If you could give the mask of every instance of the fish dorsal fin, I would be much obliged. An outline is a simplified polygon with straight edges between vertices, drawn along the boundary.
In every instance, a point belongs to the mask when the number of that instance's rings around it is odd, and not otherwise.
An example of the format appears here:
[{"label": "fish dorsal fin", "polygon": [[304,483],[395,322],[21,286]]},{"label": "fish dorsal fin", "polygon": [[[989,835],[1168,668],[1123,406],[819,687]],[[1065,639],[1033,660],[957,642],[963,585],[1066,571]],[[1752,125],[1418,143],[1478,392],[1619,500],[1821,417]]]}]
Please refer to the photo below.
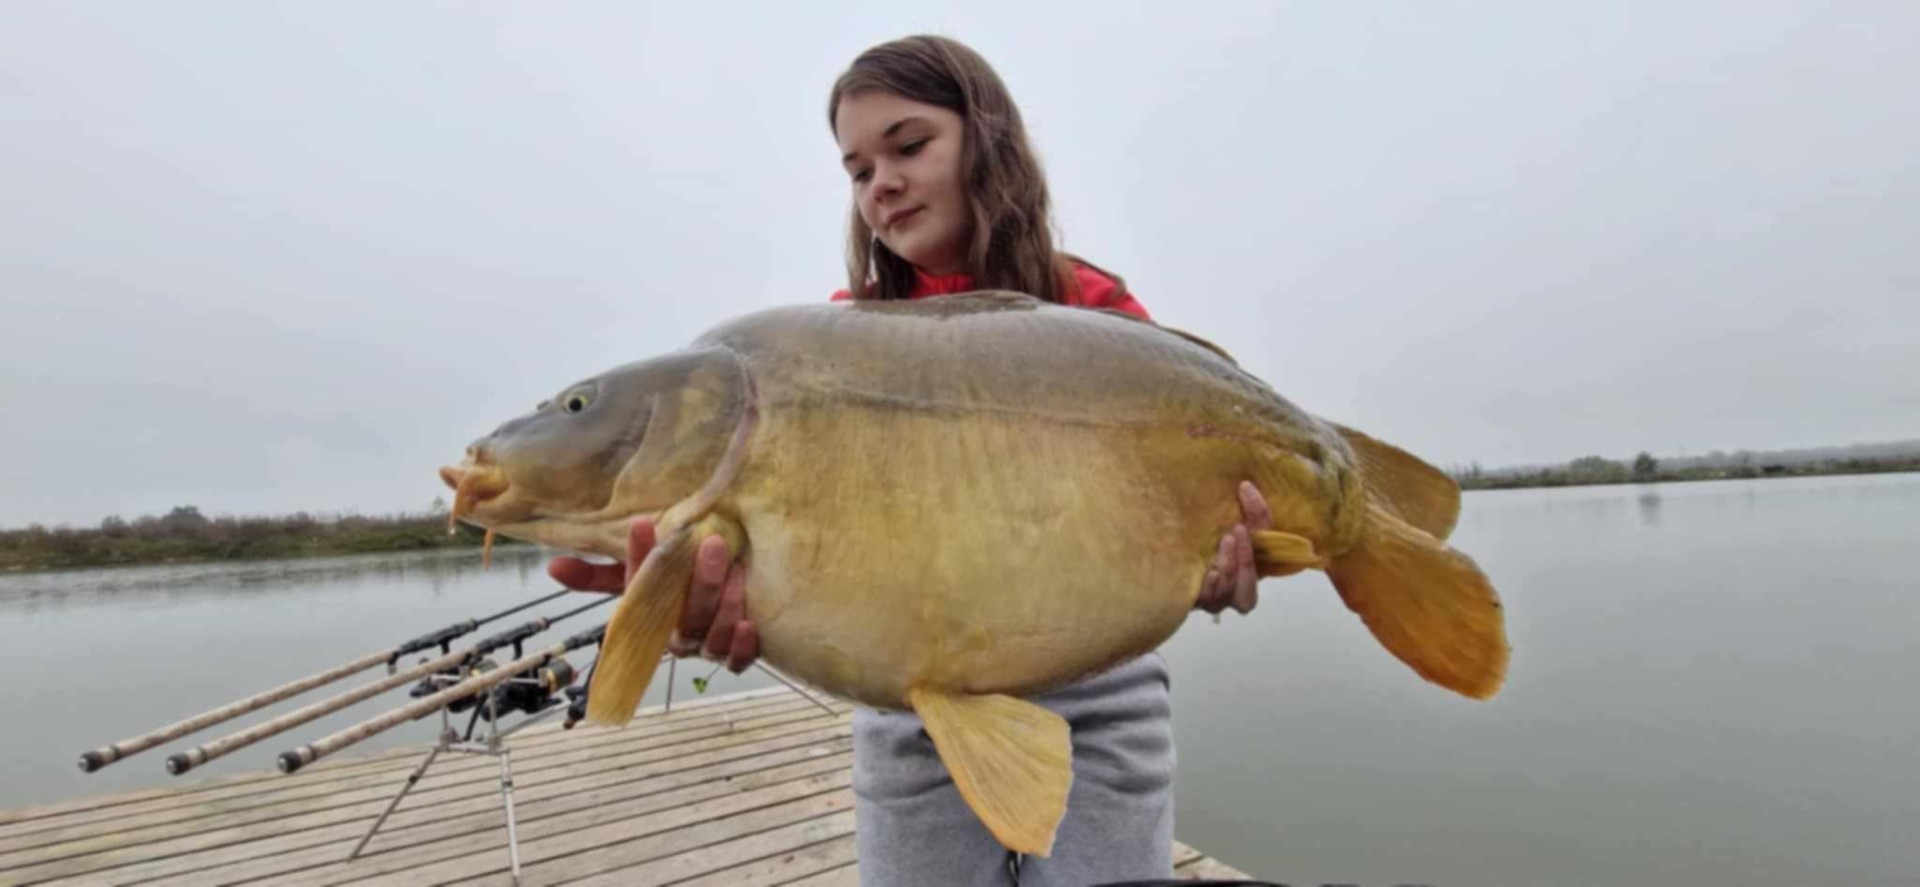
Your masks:
[{"label": "fish dorsal fin", "polygon": [[1160,327],[1188,341],[1198,345],[1217,355],[1235,367],[1239,366],[1234,357],[1221,347],[1195,334],[1182,330],[1166,327]]},{"label": "fish dorsal fin", "polygon": [[917,688],[909,691],[909,702],[923,721],[939,755],[967,803],[997,840],[1012,851],[1045,858],[1050,853],[1058,824],[1063,817],[1072,780],[1070,731],[1065,719],[1039,705],[1007,695],[976,695]]},{"label": "fish dorsal fin", "polygon": [[1233,356],[1219,346],[1195,334],[1176,328],[1161,325],[1156,322],[1119,309],[1103,307],[1077,308],[1077,310],[1089,310],[1126,319],[1134,322],[1148,325],[1172,334],[1201,347],[1226,360],[1229,364],[1238,367],[1238,363]]},{"label": "fish dorsal fin", "polygon": [[1448,538],[1456,523],[1460,505],[1460,491],[1457,483],[1442,471],[1405,451],[1355,430],[1330,422],[1359,457],[1363,480],[1369,496],[1408,523],[1443,541]]}]

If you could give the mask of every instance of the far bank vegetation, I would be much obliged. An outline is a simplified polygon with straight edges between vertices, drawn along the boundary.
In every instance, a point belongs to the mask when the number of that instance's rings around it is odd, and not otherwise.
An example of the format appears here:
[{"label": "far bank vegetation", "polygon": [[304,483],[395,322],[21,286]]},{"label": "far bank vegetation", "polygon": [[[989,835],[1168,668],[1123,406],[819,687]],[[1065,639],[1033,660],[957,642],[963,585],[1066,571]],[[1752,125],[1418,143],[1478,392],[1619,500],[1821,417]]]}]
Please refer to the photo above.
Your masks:
[{"label": "far bank vegetation", "polygon": [[1705,455],[1661,458],[1644,451],[1629,459],[1611,459],[1595,454],[1559,464],[1486,470],[1476,463],[1449,471],[1463,489],[1497,489],[1691,481],[1920,471],[1920,439],[1888,443],[1792,450],[1712,452]]},{"label": "far bank vegetation", "polygon": [[205,516],[196,505],[177,506],[164,515],[127,519],[111,515],[92,527],[30,525],[25,528],[0,530],[0,570],[39,569],[218,560],[248,560],[308,556],[479,547],[483,531],[463,524],[450,533],[444,500],[438,500],[426,511],[375,516],[294,514],[281,516]]}]

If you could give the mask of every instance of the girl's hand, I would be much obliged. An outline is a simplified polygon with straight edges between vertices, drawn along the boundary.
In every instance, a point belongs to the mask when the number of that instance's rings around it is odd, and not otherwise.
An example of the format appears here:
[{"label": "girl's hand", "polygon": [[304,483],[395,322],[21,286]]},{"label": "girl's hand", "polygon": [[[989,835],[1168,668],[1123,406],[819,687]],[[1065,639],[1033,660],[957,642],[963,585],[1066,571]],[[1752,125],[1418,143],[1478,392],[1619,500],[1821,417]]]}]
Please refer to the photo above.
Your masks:
[{"label": "girl's hand", "polygon": [[1243,481],[1238,490],[1244,521],[1222,537],[1213,563],[1205,575],[1195,607],[1216,615],[1229,606],[1241,614],[1249,613],[1257,604],[1257,583],[1259,579],[1249,531],[1270,530],[1273,523],[1268,503],[1251,482]]},{"label": "girl's hand", "polygon": [[[725,542],[716,536],[705,539],[696,553],[694,570],[689,584],[689,597],[679,625],[669,642],[669,651],[682,658],[699,652],[712,661],[724,662],[734,674],[745,670],[758,656],[758,637],[746,614],[744,601],[745,567],[728,562]],[[635,518],[630,525],[627,557],[624,564],[593,564],[574,557],[555,557],[548,566],[552,579],[573,590],[621,594],[656,542],[654,521],[646,518]]]}]

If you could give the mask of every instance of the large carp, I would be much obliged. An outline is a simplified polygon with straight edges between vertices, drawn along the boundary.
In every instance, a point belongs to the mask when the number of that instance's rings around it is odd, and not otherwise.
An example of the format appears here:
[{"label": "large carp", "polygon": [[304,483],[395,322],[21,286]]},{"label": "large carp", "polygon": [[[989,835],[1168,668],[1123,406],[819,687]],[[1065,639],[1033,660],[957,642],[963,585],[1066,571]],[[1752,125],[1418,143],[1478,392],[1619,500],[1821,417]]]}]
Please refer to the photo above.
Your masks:
[{"label": "large carp", "polygon": [[1158,647],[1189,617],[1220,537],[1240,520],[1236,485],[1250,478],[1272,506],[1274,529],[1253,535],[1262,577],[1321,569],[1377,639],[1422,677],[1470,697],[1489,698],[1502,683],[1509,654],[1498,596],[1472,560],[1444,544],[1459,511],[1458,488],[1446,475],[1405,452],[1305,413],[1204,341],[1123,314],[1053,305],[1003,292],[911,301],[820,304],[760,311],[713,329],[686,348],[577,383],[469,446],[463,464],[440,471],[455,493],[454,517],[508,536],[620,559],[633,516],[657,517],[657,540],[611,617],[589,694],[589,720],[617,724],[630,720],[681,615],[697,544],[716,534],[748,565],[745,599],[768,663],[858,704],[917,712],[966,801],[1008,849],[1044,856],[1065,808],[1072,776],[1068,724],[1024,697],[1074,681]]}]

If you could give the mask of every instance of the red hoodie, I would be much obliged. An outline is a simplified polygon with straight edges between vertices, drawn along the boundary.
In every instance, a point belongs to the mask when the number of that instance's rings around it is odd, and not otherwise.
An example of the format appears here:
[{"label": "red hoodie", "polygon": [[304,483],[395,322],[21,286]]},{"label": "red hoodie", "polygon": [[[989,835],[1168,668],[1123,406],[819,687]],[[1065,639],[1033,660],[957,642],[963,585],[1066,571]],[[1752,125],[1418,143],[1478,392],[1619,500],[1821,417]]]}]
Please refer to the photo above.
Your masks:
[{"label": "red hoodie", "polygon": [[[1064,303],[1071,306],[1116,309],[1146,319],[1151,319],[1146,309],[1130,294],[1121,290],[1113,279],[1085,265],[1075,262],[1075,286],[1065,294]],[[917,299],[965,292],[976,289],[969,274],[933,276],[916,269],[916,284],[909,298]],[[850,292],[843,289],[833,293],[832,301],[842,301],[852,298]]]}]

